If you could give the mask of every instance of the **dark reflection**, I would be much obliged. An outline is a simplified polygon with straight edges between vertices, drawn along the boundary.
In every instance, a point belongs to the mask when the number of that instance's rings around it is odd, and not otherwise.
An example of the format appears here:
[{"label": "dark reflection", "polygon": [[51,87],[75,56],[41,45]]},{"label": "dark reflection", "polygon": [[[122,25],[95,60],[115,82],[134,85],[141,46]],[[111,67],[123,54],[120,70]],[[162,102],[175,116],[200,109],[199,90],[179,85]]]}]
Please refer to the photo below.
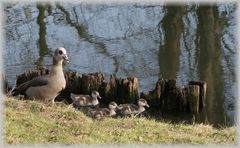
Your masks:
[{"label": "dark reflection", "polygon": [[177,74],[177,72],[179,69],[179,65],[180,45],[180,41],[181,35],[183,31],[183,23],[182,18],[184,14],[185,8],[185,6],[177,6],[169,5],[165,7],[166,13],[162,21],[162,27],[164,31],[164,45],[160,46],[159,57],[160,72],[164,78],[176,78]]},{"label": "dark reflection", "polygon": [[197,49],[199,54],[198,71],[199,76],[201,80],[207,81],[207,86],[206,107],[207,119],[210,123],[214,123],[216,124],[220,123],[224,123],[225,117],[223,105],[224,103],[224,89],[223,72],[223,68],[221,64],[221,57],[220,42],[218,18],[218,11],[216,6],[200,6],[197,11],[198,19],[199,22],[198,27],[199,49]]},{"label": "dark reflection", "polygon": [[43,65],[43,60],[44,56],[48,54],[49,52],[49,50],[47,46],[46,39],[46,24],[44,18],[45,20],[45,14],[46,6],[43,4],[37,4],[37,9],[39,10],[39,14],[37,18],[37,22],[39,25],[39,41],[38,39],[39,45],[39,58],[37,62],[37,65]]}]

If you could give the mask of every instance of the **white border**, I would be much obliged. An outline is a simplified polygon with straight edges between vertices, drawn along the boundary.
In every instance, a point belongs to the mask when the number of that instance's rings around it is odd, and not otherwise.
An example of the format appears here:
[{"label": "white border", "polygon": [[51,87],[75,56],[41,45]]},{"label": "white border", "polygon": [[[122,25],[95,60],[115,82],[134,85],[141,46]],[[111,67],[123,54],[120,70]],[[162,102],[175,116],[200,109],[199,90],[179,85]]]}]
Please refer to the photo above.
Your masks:
[{"label": "white border", "polygon": [[[3,14],[3,9],[2,7],[3,3],[18,2],[30,3],[41,2],[53,3],[56,2],[77,3],[92,4],[129,4],[134,3],[147,4],[145,5],[152,4],[157,4],[162,3],[175,4],[196,3],[205,4],[218,3],[216,2],[226,3],[233,2],[237,4],[237,14],[236,12],[237,18],[237,33],[236,31],[237,39],[237,62],[236,66],[237,84],[237,93],[236,91],[237,99],[237,103],[236,107],[237,113],[237,145],[239,145],[240,138],[239,131],[239,126],[238,124],[240,120],[239,115],[240,108],[239,110],[240,102],[239,100],[240,92],[239,82],[240,78],[240,58],[239,54],[240,54],[239,48],[240,38],[240,19],[239,0],[163,0],[165,1],[157,0],[64,0],[12,0],[0,0],[0,11],[2,15],[0,15],[0,80],[0,84],[4,84],[1,81],[2,81],[1,76],[4,72],[3,69],[3,63],[2,52],[1,52],[4,47],[4,42],[3,29],[2,29],[4,17]],[[3,96],[1,91],[0,94],[0,127],[1,125],[0,132],[0,147],[4,147],[3,142]],[[161,146],[168,147],[184,147],[187,145],[151,145],[145,144],[147,145],[120,145],[120,147],[133,147],[131,146],[138,147],[163,147]],[[69,147],[115,147],[117,146],[105,145],[83,145],[79,144],[81,145],[73,145]],[[10,145],[7,147],[32,147],[35,145]],[[62,147],[65,145],[51,145],[51,147]],[[228,146],[226,145],[222,147],[238,147],[236,146]],[[42,145],[41,147],[45,146],[49,147],[49,145]],[[0,90],[2,90],[2,85],[0,85]],[[217,147],[221,147],[223,146],[217,145],[215,146]],[[38,147],[41,145],[36,145],[34,146]],[[193,147],[194,146],[188,145],[189,147]],[[213,145],[209,147],[216,147]],[[198,145],[201,146],[203,145]]]}]

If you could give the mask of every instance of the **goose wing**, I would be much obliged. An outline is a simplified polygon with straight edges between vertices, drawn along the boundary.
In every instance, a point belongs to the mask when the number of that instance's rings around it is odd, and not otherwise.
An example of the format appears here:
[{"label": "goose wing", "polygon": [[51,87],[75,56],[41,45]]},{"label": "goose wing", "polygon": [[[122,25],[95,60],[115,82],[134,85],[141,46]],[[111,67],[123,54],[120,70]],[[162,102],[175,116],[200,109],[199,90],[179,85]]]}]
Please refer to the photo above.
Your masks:
[{"label": "goose wing", "polygon": [[25,82],[21,84],[12,91],[12,95],[14,96],[19,94],[26,95],[26,90],[31,87],[35,87],[47,85],[48,84],[48,80],[47,78],[43,76],[38,76],[40,77],[33,78],[32,80]]},{"label": "goose wing", "polygon": [[121,114],[125,115],[132,114],[136,112],[138,108],[139,107],[134,104],[120,104],[118,108],[120,113]]},{"label": "goose wing", "polygon": [[88,112],[90,116],[94,117],[92,118],[97,118],[101,117],[108,116],[110,112],[108,108],[101,108],[99,109],[92,109],[88,111],[90,112]]},{"label": "goose wing", "polygon": [[70,95],[72,100],[75,105],[80,106],[86,106],[91,105],[92,99],[92,97],[88,95],[84,95],[71,93],[71,95]]}]

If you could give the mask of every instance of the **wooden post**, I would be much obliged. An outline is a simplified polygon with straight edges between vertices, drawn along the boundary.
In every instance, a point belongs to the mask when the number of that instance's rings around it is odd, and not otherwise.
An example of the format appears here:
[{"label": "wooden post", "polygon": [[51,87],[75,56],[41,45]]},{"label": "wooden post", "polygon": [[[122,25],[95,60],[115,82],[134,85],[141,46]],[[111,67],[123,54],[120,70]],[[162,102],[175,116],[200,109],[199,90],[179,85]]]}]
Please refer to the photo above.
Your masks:
[{"label": "wooden post", "polygon": [[183,87],[178,87],[179,95],[178,97],[180,102],[179,103],[179,111],[184,112],[188,111],[187,110],[187,95],[186,97],[187,90],[186,86],[181,86]]},{"label": "wooden post", "polygon": [[131,81],[132,85],[132,90],[131,88],[132,92],[131,90],[131,96],[133,99],[137,99],[139,97],[138,94],[138,79],[135,77],[133,77]]},{"label": "wooden post", "polygon": [[83,74],[82,76],[81,83],[81,87],[82,93],[88,94],[92,92],[90,91],[96,90],[98,91],[104,80],[104,75],[101,73],[95,73],[91,74]]},{"label": "wooden post", "polygon": [[99,91],[101,93],[103,97],[103,101],[106,102],[107,105],[110,101],[114,101],[119,102],[115,100],[119,99],[118,98],[117,93],[117,83],[116,78],[117,80],[116,76],[112,75],[110,76],[110,80],[109,82],[105,81],[103,81],[102,86]]},{"label": "wooden post", "polygon": [[188,85],[187,88],[188,86],[187,95],[187,100],[189,104],[190,112],[194,114],[198,114],[199,112],[199,95],[200,89],[198,85]]},{"label": "wooden post", "polygon": [[179,111],[179,101],[180,103],[178,96],[179,98],[179,91],[176,85],[176,79],[166,79],[164,85],[164,90],[162,94],[161,93],[162,101],[162,109],[166,111]]},{"label": "wooden post", "polygon": [[82,78],[80,74],[76,72],[70,71],[64,71],[65,78],[66,80],[66,84],[67,84],[65,89],[64,89],[62,93],[67,94],[74,93],[79,94],[77,93],[81,93],[81,80]]},{"label": "wooden post", "polygon": [[203,107],[205,107],[206,92],[207,90],[207,83],[204,81],[189,81],[189,85],[198,85],[200,87],[199,100],[200,98],[199,103],[199,108],[201,111]]},{"label": "wooden post", "polygon": [[160,99],[161,97],[162,92],[161,91],[162,87],[161,89],[161,83],[159,79],[156,84],[155,89],[154,91],[156,95],[156,99]]},{"label": "wooden post", "polygon": [[4,84],[2,86],[5,94],[7,94],[12,88],[4,77],[3,75],[2,77],[2,81]]},{"label": "wooden post", "polygon": [[160,78],[156,83],[155,88],[147,93],[142,92],[140,93],[140,97],[146,99],[149,105],[152,106],[158,107],[162,108],[163,103],[164,104],[163,100],[163,96],[165,88],[165,80],[162,78]]},{"label": "wooden post", "polygon": [[111,75],[110,80],[110,88],[111,88],[109,92],[111,95],[111,96],[113,99],[117,97],[117,80],[116,76]]},{"label": "wooden post", "polygon": [[117,95],[119,99],[120,103],[132,103],[138,99],[138,82],[137,78],[133,77],[134,78],[123,78],[123,79],[121,78],[117,79]]}]

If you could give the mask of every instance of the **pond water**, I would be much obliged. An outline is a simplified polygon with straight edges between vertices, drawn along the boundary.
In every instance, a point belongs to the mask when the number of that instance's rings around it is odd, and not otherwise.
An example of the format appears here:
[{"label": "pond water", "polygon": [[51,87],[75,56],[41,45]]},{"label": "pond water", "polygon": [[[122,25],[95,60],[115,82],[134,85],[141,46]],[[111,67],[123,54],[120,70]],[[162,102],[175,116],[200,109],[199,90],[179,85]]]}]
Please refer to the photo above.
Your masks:
[{"label": "pond water", "polygon": [[11,85],[15,85],[16,75],[20,74],[27,70],[35,69],[37,65],[42,65],[49,66],[52,62],[51,53],[57,47],[62,46],[66,48],[71,61],[63,67],[67,70],[71,70],[83,73],[102,72],[107,75],[114,74],[119,77],[137,76],[139,80],[139,92],[143,91],[146,92],[153,89],[159,77],[168,78],[177,78],[177,85],[185,85],[191,80],[203,80],[207,82],[208,86],[206,104],[206,112],[207,120],[211,123],[218,124],[233,125],[236,121],[236,90],[237,86],[236,75],[236,64],[237,52],[235,31],[236,33],[236,4],[232,3],[228,3],[202,6],[197,4],[179,5],[178,6],[161,4],[148,5],[144,4],[97,4],[57,3],[45,4],[25,3],[4,3],[4,9],[5,23],[3,27],[5,34],[5,46],[3,54],[6,78]]}]

